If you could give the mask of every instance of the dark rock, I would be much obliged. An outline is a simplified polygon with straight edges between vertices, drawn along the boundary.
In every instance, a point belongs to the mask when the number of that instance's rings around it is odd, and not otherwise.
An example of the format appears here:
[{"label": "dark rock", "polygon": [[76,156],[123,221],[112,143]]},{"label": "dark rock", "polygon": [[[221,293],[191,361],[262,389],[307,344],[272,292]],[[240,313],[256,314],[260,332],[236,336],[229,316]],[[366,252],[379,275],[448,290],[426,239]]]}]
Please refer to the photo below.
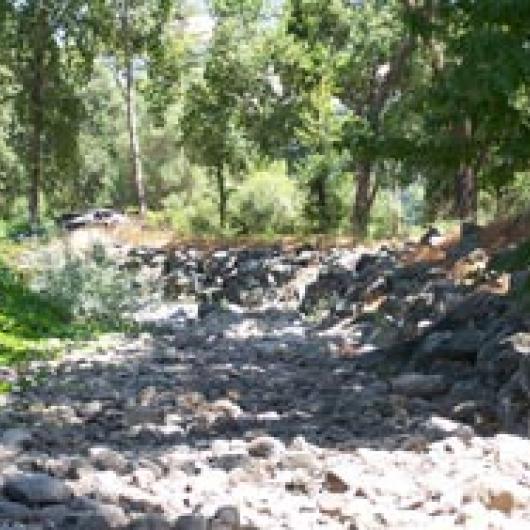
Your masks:
[{"label": "dark rock", "polygon": [[66,502],[72,497],[72,491],[68,485],[61,481],[44,474],[21,474],[8,477],[4,485],[4,493],[10,500],[23,503],[29,506],[52,504],[57,504]]},{"label": "dark rock", "polygon": [[357,261],[355,269],[357,273],[361,273],[376,263],[378,258],[376,255],[370,254],[362,254]]},{"label": "dark rock", "polygon": [[453,331],[446,331],[436,332],[426,336],[421,344],[414,353],[410,368],[426,366],[430,365],[435,359],[441,359],[476,363],[477,355],[485,336],[484,332],[472,328]]},{"label": "dark rock", "polygon": [[530,336],[526,334],[522,334],[516,335],[512,334],[508,332],[503,331],[499,336],[491,340],[485,342],[483,346],[479,349],[477,356],[477,368],[485,377],[487,382],[492,386],[499,388],[507,383],[513,376],[520,366],[521,357],[521,353],[518,348],[524,347],[525,335]]},{"label": "dark rock", "polygon": [[175,525],[174,530],[209,530],[209,523],[208,519],[200,515],[185,515],[178,518]]},{"label": "dark rock", "polygon": [[448,256],[454,259],[459,259],[466,256],[479,247],[482,230],[479,226],[474,223],[468,222],[464,222],[461,226],[461,235],[459,243],[448,251]]},{"label": "dark rock", "polygon": [[159,515],[151,514],[139,518],[130,523],[126,530],[171,530],[172,526],[165,518]]}]

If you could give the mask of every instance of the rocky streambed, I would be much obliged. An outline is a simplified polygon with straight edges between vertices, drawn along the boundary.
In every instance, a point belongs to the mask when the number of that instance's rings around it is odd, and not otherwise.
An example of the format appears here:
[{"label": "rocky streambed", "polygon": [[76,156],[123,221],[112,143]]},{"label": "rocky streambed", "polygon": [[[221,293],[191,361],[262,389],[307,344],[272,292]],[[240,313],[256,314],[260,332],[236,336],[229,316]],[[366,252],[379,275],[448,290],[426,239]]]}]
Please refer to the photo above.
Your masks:
[{"label": "rocky streambed", "polygon": [[150,330],[135,337],[120,337],[73,351],[54,363],[30,366],[26,375],[37,383],[9,396],[0,411],[0,528],[237,530],[242,529],[518,529],[530,528],[530,442],[528,438],[528,405],[530,401],[530,337],[528,317],[511,298],[495,292],[484,254],[475,250],[458,257],[465,272],[457,279],[454,267],[411,259],[419,250],[412,245],[395,248],[318,250],[311,248],[232,249],[213,252],[187,249],[171,250],[163,263],[159,253],[140,248],[129,256],[140,267],[160,268],[170,301],[139,314]]}]

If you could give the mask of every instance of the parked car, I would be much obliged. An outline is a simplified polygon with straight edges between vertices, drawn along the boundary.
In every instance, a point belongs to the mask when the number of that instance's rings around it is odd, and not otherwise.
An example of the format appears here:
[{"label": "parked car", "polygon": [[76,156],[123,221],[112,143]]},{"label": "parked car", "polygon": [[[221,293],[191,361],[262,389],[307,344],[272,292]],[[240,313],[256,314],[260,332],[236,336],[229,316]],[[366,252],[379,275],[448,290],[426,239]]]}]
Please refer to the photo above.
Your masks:
[{"label": "parked car", "polygon": [[63,214],[58,220],[59,225],[68,230],[74,230],[82,227],[91,226],[96,226],[100,225],[105,226],[111,226],[120,224],[126,221],[126,216],[116,210],[104,208],[99,208],[88,211],[82,214],[80,213],[71,213]]}]

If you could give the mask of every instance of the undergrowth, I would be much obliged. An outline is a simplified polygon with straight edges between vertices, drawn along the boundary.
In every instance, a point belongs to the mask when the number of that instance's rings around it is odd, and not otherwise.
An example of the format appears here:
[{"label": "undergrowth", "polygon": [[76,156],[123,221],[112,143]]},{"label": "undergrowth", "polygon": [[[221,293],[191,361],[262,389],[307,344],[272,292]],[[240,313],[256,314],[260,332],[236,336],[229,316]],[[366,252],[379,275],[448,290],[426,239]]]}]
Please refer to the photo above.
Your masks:
[{"label": "undergrowth", "polygon": [[[121,307],[116,300],[121,301],[120,295],[125,296],[115,286],[116,277],[109,275],[108,267],[98,267],[96,263],[89,266],[73,261],[58,267],[53,274],[48,271],[44,287],[37,291],[29,279],[18,271],[14,265],[17,255],[22,249],[4,241],[0,241],[1,256],[0,261],[0,368],[4,366],[17,368],[32,360],[53,358],[63,349],[65,344],[71,341],[87,340],[109,331],[126,331],[132,329],[132,324],[118,315],[111,319],[111,312]],[[0,393],[10,390],[11,383],[2,378],[0,369]],[[103,278],[108,276],[108,280],[104,286]]]},{"label": "undergrowth", "polygon": [[[60,309],[55,306],[52,301],[30,291],[23,281],[4,263],[0,263],[0,365],[18,366],[28,361],[38,358],[48,358],[54,356],[57,352],[57,344],[49,339],[70,337],[74,335],[74,328],[69,320]],[[0,379],[0,393],[10,389],[10,382]]]},{"label": "undergrowth", "polygon": [[530,265],[530,238],[529,240],[524,241],[512,249],[504,252],[495,259],[492,264],[492,268],[500,272],[512,272],[527,269]]}]

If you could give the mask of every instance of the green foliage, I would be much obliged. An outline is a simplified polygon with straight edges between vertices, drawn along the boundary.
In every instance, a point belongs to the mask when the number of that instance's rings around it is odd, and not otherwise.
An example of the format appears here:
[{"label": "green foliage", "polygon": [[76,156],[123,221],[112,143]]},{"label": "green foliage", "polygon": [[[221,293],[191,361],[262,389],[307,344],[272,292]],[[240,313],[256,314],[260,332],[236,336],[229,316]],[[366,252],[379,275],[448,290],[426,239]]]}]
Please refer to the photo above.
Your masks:
[{"label": "green foliage", "polygon": [[187,197],[182,194],[170,194],[163,202],[164,209],[162,214],[170,228],[178,234],[185,235],[214,234],[219,231],[219,227],[217,219],[217,205],[213,196],[206,186],[197,188],[192,195]]},{"label": "green foliage", "polygon": [[492,269],[501,272],[510,272],[519,271],[530,268],[530,239],[519,244],[514,248],[503,252],[495,259],[494,259],[490,265]]},{"label": "green foliage", "polygon": [[[102,332],[129,329],[128,314],[140,305],[146,290],[152,287],[133,285],[134,275],[120,270],[117,265],[107,258],[101,248],[94,248],[93,252],[84,259],[66,255],[64,262],[55,254],[48,268],[31,271],[29,276],[0,261],[0,364],[20,364],[35,358],[47,357],[56,353],[64,340],[88,339]],[[2,241],[0,246],[3,256],[10,256],[10,261],[16,261],[22,249],[18,246]]]},{"label": "green foliage", "polygon": [[25,282],[4,263],[0,263],[0,364],[14,364],[26,361],[37,356],[44,356],[52,354],[54,349],[49,344],[46,339],[72,337],[78,333],[65,311],[51,298],[31,291]]},{"label": "green foliage", "polygon": [[[159,222],[181,233],[262,232],[288,231],[291,221],[296,230],[319,232],[351,230],[350,222],[373,217],[372,236],[393,231],[393,186],[415,184],[424,191],[411,218],[432,221],[455,218],[455,204],[461,196],[463,169],[471,169],[479,191],[479,219],[484,220],[526,209],[530,195],[528,171],[530,164],[530,49],[527,44],[530,13],[526,1],[506,0],[436,2],[313,0],[209,0],[202,2],[159,0],[0,0],[0,217],[10,221],[0,231],[12,233],[13,221],[27,215],[29,183],[39,187],[44,217],[94,206],[114,206],[126,210],[138,202],[131,167],[127,88],[129,77],[148,204]],[[280,179],[274,170],[257,176],[253,168],[286,163],[289,180]],[[276,191],[274,204],[262,195],[268,178]],[[291,204],[282,216],[275,204]],[[211,28],[194,28],[198,19]]]},{"label": "green foliage", "polygon": [[125,323],[128,315],[141,306],[145,294],[141,289],[149,286],[138,285],[135,274],[123,269],[112,259],[108,256],[103,245],[96,243],[87,255],[75,255],[67,250],[63,256],[58,256],[55,252],[47,258],[48,265],[33,275],[31,285],[39,294],[50,299],[73,321],[96,327],[108,328]]},{"label": "green foliage", "polygon": [[282,165],[278,164],[267,169],[251,173],[241,186],[234,193],[231,199],[231,204],[229,212],[230,226],[237,234],[286,234],[299,233],[303,227],[303,219],[301,209],[303,197],[294,180],[288,178]]},{"label": "green foliage", "polygon": [[229,192],[226,188],[226,174],[237,177],[257,159],[257,145],[252,136],[250,123],[260,116],[260,98],[265,86],[264,82],[268,57],[264,52],[265,41],[262,37],[257,17],[261,9],[262,1],[250,0],[243,2],[224,1],[212,2],[212,13],[216,21],[212,38],[206,56],[202,76],[189,85],[183,122],[184,142],[193,161],[209,168],[216,173],[220,223],[221,228],[225,228],[227,203]]}]

